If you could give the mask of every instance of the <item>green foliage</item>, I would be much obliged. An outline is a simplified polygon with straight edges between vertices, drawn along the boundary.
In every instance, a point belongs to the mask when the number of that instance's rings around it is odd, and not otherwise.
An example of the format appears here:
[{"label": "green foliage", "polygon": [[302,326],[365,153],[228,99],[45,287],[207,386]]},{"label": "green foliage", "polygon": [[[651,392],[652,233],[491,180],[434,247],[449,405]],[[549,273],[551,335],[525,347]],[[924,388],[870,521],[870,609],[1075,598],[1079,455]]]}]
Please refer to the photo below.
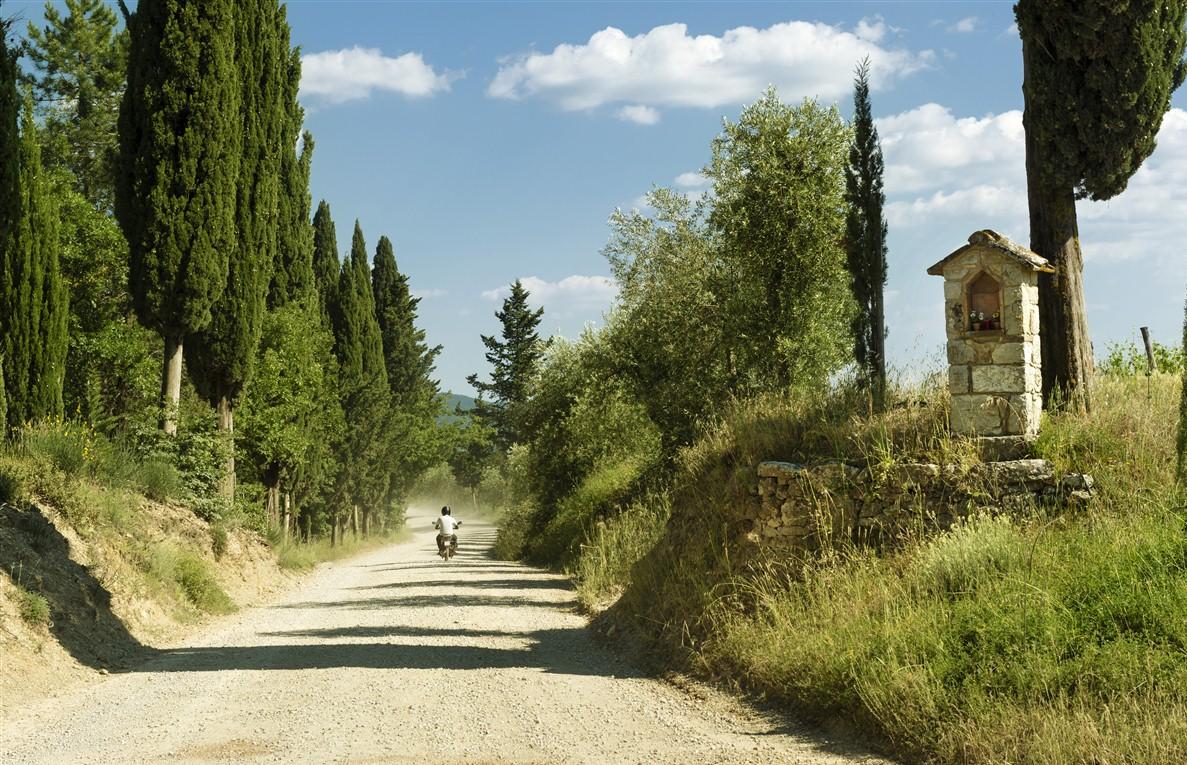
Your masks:
[{"label": "green foliage", "polygon": [[521,441],[525,434],[519,423],[519,409],[527,399],[530,386],[542,360],[546,345],[539,337],[537,330],[543,314],[543,309],[532,310],[528,302],[529,293],[517,279],[511,286],[509,295],[496,315],[502,325],[501,339],[493,336],[480,336],[486,350],[485,357],[491,368],[489,383],[481,381],[475,373],[467,377],[467,381],[480,394],[473,415],[485,420],[494,430],[496,444],[503,453],[513,444]]},{"label": "green foliage", "polygon": [[0,315],[5,317],[0,329],[0,353],[5,359],[7,414],[10,428],[45,417],[61,417],[63,410],[63,389],[67,344],[67,289],[62,277],[59,260],[58,207],[48,178],[42,169],[31,100],[26,99],[19,142],[19,219],[0,264]]},{"label": "green foliage", "polygon": [[1154,150],[1157,134],[1174,92],[1182,83],[1187,72],[1183,59],[1187,35],[1187,1],[1146,0],[1122,3],[1107,0],[1022,0],[1015,5],[1015,15],[1024,44],[1027,138],[1036,147],[1033,156],[1044,182],[1074,188],[1079,196],[1101,201],[1123,192],[1131,176]]},{"label": "green foliage", "polygon": [[46,597],[18,586],[18,609],[21,617],[27,624],[37,627],[49,626],[51,614],[49,604]]},{"label": "green foliage", "polygon": [[337,299],[337,293],[341,267],[337,247],[336,230],[328,203],[323,199],[319,204],[313,219],[313,270],[323,315],[329,320],[332,308]]},{"label": "green foliage", "polygon": [[665,494],[657,493],[644,497],[621,512],[596,523],[587,535],[587,541],[581,544],[580,553],[573,568],[579,598],[588,608],[595,609],[607,606],[619,597],[632,581],[631,574],[635,565],[649,553],[663,536],[670,513],[670,505]]},{"label": "green foliage", "polygon": [[119,116],[119,153],[116,165],[116,213],[129,245],[129,274],[134,307],[142,323],[175,340],[207,327],[211,309],[225,287],[230,252],[236,250],[235,233],[236,188],[241,151],[239,78],[235,66],[235,4],[229,0],[188,3],[179,0],[148,0],[139,3],[129,22],[130,41],[126,87]]},{"label": "green foliage", "polygon": [[120,102],[124,87],[127,52],[127,33],[119,29],[117,14],[104,0],[66,0],[64,15],[56,2],[45,2],[45,25],[39,28],[30,22],[25,50],[34,70],[30,77],[45,129],[40,134],[46,168],[67,170],[72,190],[95,210],[109,211],[113,203],[114,165],[117,148],[117,123]]},{"label": "green foliage", "polygon": [[0,422],[0,430],[6,435],[10,424],[8,397],[22,395],[23,386],[16,371],[23,368],[22,360],[17,360],[15,370],[9,368],[13,363],[9,358],[9,345],[16,343],[17,327],[12,307],[17,303],[18,278],[24,259],[17,234],[22,220],[20,138],[19,128],[20,100],[17,88],[17,56],[9,42],[10,21],[0,18],[0,371],[5,379],[0,384],[5,395],[0,398],[0,408],[4,409],[5,419]]},{"label": "green foliage", "polygon": [[[1114,343],[1109,345],[1106,356],[1099,364],[1097,371],[1104,375],[1117,376],[1128,376],[1145,375],[1148,370],[1148,363],[1144,348],[1139,347],[1136,343]],[[1181,374],[1185,367],[1184,350],[1177,346],[1168,346],[1153,341],[1152,350],[1154,358],[1154,372]]]},{"label": "green foliage", "polygon": [[239,134],[237,183],[235,188],[234,237],[228,259],[224,289],[210,307],[210,321],[188,337],[189,373],[198,391],[208,402],[233,407],[254,369],[278,241],[278,202],[282,153],[275,148],[284,143],[290,114],[282,100],[288,83],[289,65],[288,29],[274,0],[241,0],[235,4],[235,64],[241,89],[238,101],[239,123],[228,128]]},{"label": "green foliage", "polygon": [[846,248],[851,290],[857,307],[851,323],[858,380],[871,391],[875,410],[882,411],[886,382],[884,292],[887,276],[887,228],[883,213],[885,198],[883,190],[883,157],[872,115],[869,94],[869,58],[858,67],[855,83],[853,135],[846,172]]},{"label": "green foliage", "polygon": [[181,496],[182,488],[181,479],[176,468],[170,463],[158,458],[149,459],[138,465],[135,474],[135,487],[147,497],[158,502],[164,502]]},{"label": "green foliage", "polygon": [[729,287],[723,306],[727,320],[725,335],[732,339],[738,392],[767,390],[802,385],[818,385],[850,358],[849,325],[853,308],[843,247],[845,227],[845,168],[850,136],[835,107],[827,110],[809,99],[797,107],[782,104],[772,88],[760,100],[744,108],[738,123],[726,121],[722,133],[713,143],[713,158],[704,173],[713,181],[713,207],[707,219],[719,238],[722,263]]},{"label": "green foliage", "polygon": [[929,593],[950,596],[968,594],[981,583],[1021,568],[1028,551],[1026,538],[1007,517],[974,516],[967,521],[959,523],[944,536],[922,543],[912,570],[917,576],[917,586]]},{"label": "green foliage", "polygon": [[173,583],[187,600],[200,611],[215,614],[224,614],[233,612],[237,609],[211,572],[206,561],[191,551],[168,543],[160,543],[153,548],[150,560],[150,570],[160,581]]}]

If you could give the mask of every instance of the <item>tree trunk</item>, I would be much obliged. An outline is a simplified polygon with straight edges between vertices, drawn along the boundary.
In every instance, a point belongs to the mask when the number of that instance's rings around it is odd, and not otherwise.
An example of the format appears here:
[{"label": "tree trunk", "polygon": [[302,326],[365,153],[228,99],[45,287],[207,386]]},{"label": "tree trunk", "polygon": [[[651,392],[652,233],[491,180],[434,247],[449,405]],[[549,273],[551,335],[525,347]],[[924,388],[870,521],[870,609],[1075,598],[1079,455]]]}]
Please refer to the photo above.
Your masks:
[{"label": "tree trunk", "polygon": [[879,284],[873,295],[873,307],[871,319],[873,339],[873,374],[871,382],[873,405],[874,412],[885,412],[886,374],[885,337],[886,339],[884,304],[884,285]]},{"label": "tree trunk", "polygon": [[233,502],[235,493],[235,455],[233,406],[228,396],[220,396],[218,404],[218,426],[229,442],[229,450],[224,469],[224,475],[220,490],[223,497],[229,502]]},{"label": "tree trunk", "polygon": [[289,539],[293,521],[291,493],[286,491],[284,495],[283,525],[282,523],[284,539]]},{"label": "tree trunk", "polygon": [[353,538],[357,541],[360,535],[359,512],[359,507],[355,504],[352,508],[351,519],[351,527]]},{"label": "tree trunk", "polygon": [[164,340],[164,360],[162,378],[162,398],[163,412],[161,425],[166,435],[173,436],[177,433],[183,363],[183,340],[181,336],[167,336]]},{"label": "tree trunk", "polygon": [[[1026,128],[1026,161],[1031,250],[1050,261],[1056,272],[1038,274],[1043,405],[1049,408],[1053,402],[1063,402],[1085,412],[1090,408],[1094,365],[1084,303],[1082,275],[1083,261],[1079,242],[1074,190],[1071,185],[1045,178],[1041,172],[1040,149],[1033,137],[1033,131]],[[1024,42],[1024,97],[1030,92],[1025,81],[1030,57],[1040,54]],[[1024,112],[1024,127],[1030,121],[1031,107],[1028,103]]]},{"label": "tree trunk", "polygon": [[280,501],[280,493],[279,486],[275,483],[266,485],[266,510],[269,526],[275,529],[278,525]]},{"label": "tree trunk", "polygon": [[312,514],[305,512],[305,525],[304,540],[308,545],[312,540]]}]

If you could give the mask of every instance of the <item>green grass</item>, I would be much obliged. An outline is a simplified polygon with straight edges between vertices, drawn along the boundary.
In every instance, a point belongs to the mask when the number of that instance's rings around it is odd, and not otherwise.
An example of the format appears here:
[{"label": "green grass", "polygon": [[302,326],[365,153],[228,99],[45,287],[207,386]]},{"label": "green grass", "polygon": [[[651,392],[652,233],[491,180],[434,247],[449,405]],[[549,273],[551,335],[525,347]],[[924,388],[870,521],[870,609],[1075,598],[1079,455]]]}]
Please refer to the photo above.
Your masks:
[{"label": "green grass", "polygon": [[170,542],[160,542],[152,548],[148,561],[147,571],[161,583],[174,587],[189,603],[202,612],[214,614],[222,614],[234,612],[237,608],[218,583],[205,560],[193,552]]},{"label": "green grass", "polygon": [[348,534],[345,540],[336,545],[331,545],[329,538],[317,538],[311,544],[292,539],[284,539],[279,533],[274,531],[269,533],[268,540],[277,556],[278,564],[283,570],[302,571],[311,569],[319,563],[347,558],[369,550],[409,538],[411,533],[404,526],[385,534],[373,534],[369,537],[357,539]]},{"label": "green grass", "polygon": [[50,621],[50,607],[48,601],[42,595],[30,591],[17,585],[17,605],[21,617],[29,626],[42,627],[48,626]]}]

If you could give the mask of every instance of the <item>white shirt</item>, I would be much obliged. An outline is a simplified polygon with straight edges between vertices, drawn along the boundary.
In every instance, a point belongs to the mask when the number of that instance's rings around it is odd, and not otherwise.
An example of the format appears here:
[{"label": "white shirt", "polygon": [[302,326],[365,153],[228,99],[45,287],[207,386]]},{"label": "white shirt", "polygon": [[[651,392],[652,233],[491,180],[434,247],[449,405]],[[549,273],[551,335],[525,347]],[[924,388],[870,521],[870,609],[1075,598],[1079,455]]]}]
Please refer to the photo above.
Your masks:
[{"label": "white shirt", "polygon": [[441,535],[450,536],[456,533],[456,528],[459,523],[455,518],[449,515],[443,515],[437,519],[434,525],[438,528]]}]

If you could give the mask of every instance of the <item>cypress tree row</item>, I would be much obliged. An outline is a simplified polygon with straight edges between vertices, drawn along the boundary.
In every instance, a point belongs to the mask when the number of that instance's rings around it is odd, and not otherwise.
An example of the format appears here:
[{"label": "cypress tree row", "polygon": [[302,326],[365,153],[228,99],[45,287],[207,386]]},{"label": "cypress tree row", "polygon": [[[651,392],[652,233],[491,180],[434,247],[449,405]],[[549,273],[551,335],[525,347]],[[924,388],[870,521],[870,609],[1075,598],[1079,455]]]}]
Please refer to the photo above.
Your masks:
[{"label": "cypress tree row", "polygon": [[865,59],[858,68],[855,82],[853,136],[846,173],[846,245],[851,287],[857,306],[851,325],[854,339],[854,355],[858,370],[859,382],[870,389],[874,411],[884,410],[886,381],[884,291],[887,278],[887,228],[883,213],[884,200],[883,181],[884,161],[871,111],[869,95],[869,60]]},{"label": "cypress tree row", "polygon": [[[256,358],[277,245],[280,154],[275,148],[284,141],[289,114],[281,96],[287,83],[290,54],[286,22],[275,0],[241,0],[237,8],[235,60],[241,90],[239,106],[241,141],[235,212],[236,236],[231,249],[223,294],[211,307],[211,319],[207,326],[190,337],[191,358],[190,371],[197,390],[210,404],[218,407],[220,429],[232,435],[236,400],[250,378]],[[229,455],[223,487],[225,498],[233,500],[235,480],[233,448]]]},{"label": "cypress tree row", "polygon": [[[5,362],[15,341],[14,310],[16,276],[20,269],[17,231],[21,215],[19,140],[18,126],[20,103],[17,87],[17,53],[8,46],[9,23],[0,17],[0,393],[18,389],[10,378],[10,365]],[[7,395],[0,395],[0,408],[5,416],[0,420],[0,437],[7,429],[5,424],[18,424],[19,420],[8,417]]]},{"label": "cypress tree row", "polygon": [[235,248],[235,219],[240,148],[239,80],[235,68],[234,0],[204,0],[200,4],[178,0],[142,0],[128,20],[130,39],[126,88],[119,116],[120,146],[116,172],[116,215],[129,243],[129,273],[135,311],[142,324],[159,332],[165,341],[162,374],[163,430],[176,434],[185,338],[204,329],[211,322],[210,310],[225,289],[230,254]]}]

